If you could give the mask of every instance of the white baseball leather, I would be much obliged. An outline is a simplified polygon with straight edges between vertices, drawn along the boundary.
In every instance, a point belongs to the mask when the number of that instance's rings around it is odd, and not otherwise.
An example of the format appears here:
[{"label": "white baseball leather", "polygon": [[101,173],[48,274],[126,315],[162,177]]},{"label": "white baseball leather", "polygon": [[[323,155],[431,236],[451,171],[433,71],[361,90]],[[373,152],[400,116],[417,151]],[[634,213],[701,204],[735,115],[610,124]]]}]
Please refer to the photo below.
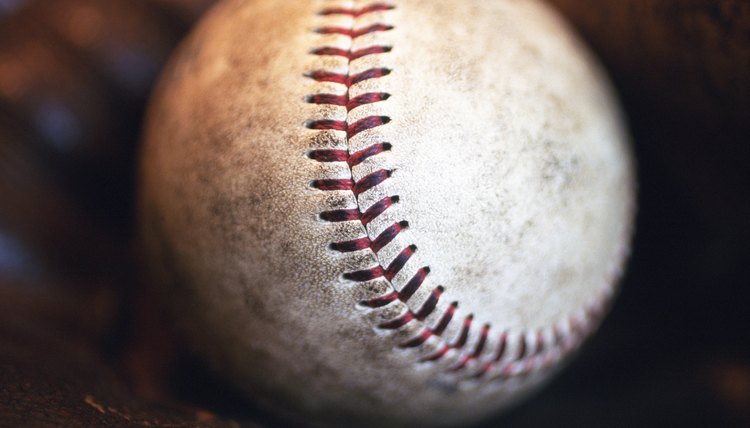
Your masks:
[{"label": "white baseball leather", "polygon": [[[612,294],[626,255],[633,213],[633,172],[620,112],[598,65],[555,14],[537,1],[392,0],[387,2],[258,0],[223,2],[193,33],[163,77],[150,113],[142,155],[141,232],[150,262],[194,347],[218,370],[255,398],[296,420],[312,424],[401,425],[444,425],[475,421],[511,404],[546,379],[598,324]],[[334,244],[367,237],[374,242],[388,228],[404,220],[408,225],[382,248],[339,252]],[[399,199],[364,226],[361,220],[327,221],[321,213],[345,210],[364,213],[380,200],[398,195]],[[382,170],[391,175],[356,196],[354,190],[321,190],[321,180],[360,180]],[[353,280],[346,274],[376,268],[387,269],[410,245],[417,248],[391,279]],[[391,147],[351,167],[346,161],[320,161],[315,155],[335,151],[353,154],[385,142]],[[318,94],[343,96],[348,101],[365,94],[387,94],[386,99],[352,108],[309,102]],[[424,266],[430,271],[413,294],[372,309],[366,302],[402,291]],[[351,84],[315,80],[316,72],[325,71],[349,77],[375,69],[388,69],[383,75]],[[436,307],[425,317],[394,328],[382,327],[406,314],[418,318],[420,309],[439,294]],[[372,116],[390,120],[352,135],[355,122]],[[343,122],[349,130],[315,129],[323,120]],[[381,51],[350,60],[346,55],[375,46]],[[329,29],[368,29],[373,31],[352,37]],[[441,334],[429,334],[448,313],[453,314]],[[402,346],[420,335],[430,336],[418,346]]]}]

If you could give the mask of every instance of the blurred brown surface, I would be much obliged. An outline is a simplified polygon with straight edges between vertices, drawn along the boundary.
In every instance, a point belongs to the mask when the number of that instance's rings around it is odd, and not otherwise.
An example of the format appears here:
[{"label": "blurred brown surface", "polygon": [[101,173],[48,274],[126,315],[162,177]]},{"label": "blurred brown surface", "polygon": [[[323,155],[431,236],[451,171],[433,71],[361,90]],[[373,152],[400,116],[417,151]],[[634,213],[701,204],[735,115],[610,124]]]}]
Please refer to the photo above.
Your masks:
[{"label": "blurred brown surface", "polygon": [[[196,361],[185,355],[150,291],[140,286],[131,247],[134,155],[146,94],[168,51],[212,0],[56,0],[53,5],[43,0],[0,0],[0,391],[0,426],[230,426],[229,419],[251,427],[258,420],[271,427],[274,423]],[[592,426],[750,426],[750,338],[748,312],[750,301],[750,231],[747,220],[750,216],[750,3],[743,0],[551,0],[575,25],[610,72],[631,122],[640,175],[640,212],[632,259],[620,296],[600,332],[562,375],[540,394],[486,426],[527,427]],[[83,26],[69,25],[76,15],[85,17]]]},{"label": "blurred brown surface", "polygon": [[55,0],[0,0],[0,209],[0,426],[187,426],[225,426],[208,412],[172,405],[176,401],[139,385],[162,385],[170,369],[156,351],[163,342],[153,324],[136,324],[144,331],[155,331],[155,339],[144,340],[132,335],[134,320],[143,318],[134,306],[148,306],[148,302],[139,302],[130,246],[134,158],[141,118],[150,87],[171,50],[196,16],[199,2],[166,5],[149,0]]},{"label": "blurred brown surface", "polygon": [[[104,363],[96,346],[96,338],[101,336],[108,317],[113,313],[108,296],[92,295],[71,297],[54,292],[29,291],[35,284],[16,284],[0,283],[0,383],[0,425],[10,427],[83,427],[104,426],[123,427],[142,426],[165,427],[227,427],[236,425],[222,420],[208,412],[164,402],[156,404],[134,396],[125,386],[111,366]],[[107,293],[103,287],[101,293]]]}]

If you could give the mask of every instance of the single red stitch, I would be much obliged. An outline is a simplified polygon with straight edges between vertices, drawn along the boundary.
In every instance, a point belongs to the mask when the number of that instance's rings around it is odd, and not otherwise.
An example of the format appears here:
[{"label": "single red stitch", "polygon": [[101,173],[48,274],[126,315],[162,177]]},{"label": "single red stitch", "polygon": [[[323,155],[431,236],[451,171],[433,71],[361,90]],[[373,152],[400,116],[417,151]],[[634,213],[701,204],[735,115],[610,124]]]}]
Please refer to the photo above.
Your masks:
[{"label": "single red stitch", "polygon": [[516,357],[516,361],[521,360],[523,359],[526,354],[527,350],[527,346],[526,339],[524,335],[520,335],[522,336],[519,336],[519,347],[518,352]]},{"label": "single red stitch", "polygon": [[321,162],[327,162],[348,161],[348,154],[346,150],[328,149],[319,149],[310,151],[307,156],[311,159]]},{"label": "single red stitch", "polygon": [[430,328],[425,328],[420,334],[409,340],[399,345],[400,348],[408,348],[417,347],[421,345],[434,335],[434,333]]},{"label": "single red stitch", "polygon": [[333,15],[340,14],[349,15],[356,18],[369,13],[380,11],[384,11],[391,10],[395,8],[395,6],[385,3],[374,3],[363,7],[359,9],[355,9],[340,7],[335,7],[327,8],[322,10],[317,14],[322,15]]},{"label": "single red stitch", "polygon": [[323,220],[331,222],[339,222],[356,220],[360,220],[360,213],[358,209],[344,209],[340,210],[334,210],[322,212],[319,217]]},{"label": "single red stitch", "polygon": [[[390,263],[385,272],[385,278],[390,281],[394,278],[407,262],[415,252],[417,247],[414,245],[410,245],[402,250],[400,254]],[[403,289],[402,292],[397,294],[401,295],[403,293]]]},{"label": "single red stitch", "polygon": [[379,23],[377,23],[372,25],[358,29],[354,30],[350,35],[351,39],[355,39],[361,36],[375,32],[383,32],[392,30],[395,26]]},{"label": "single red stitch", "polygon": [[387,100],[391,95],[387,93],[366,93],[356,97],[345,103],[348,112],[360,106],[374,103]]},{"label": "single red stitch", "polygon": [[543,332],[542,333],[541,328],[537,333],[536,340],[536,344],[534,354],[535,355],[539,354],[543,352],[545,348],[545,344]]},{"label": "single red stitch", "polygon": [[345,279],[357,282],[363,282],[378,278],[383,276],[384,272],[382,266],[376,266],[371,268],[362,270],[345,273],[343,276]]},{"label": "single red stitch", "polygon": [[490,328],[490,324],[485,324],[482,328],[480,334],[480,338],[476,345],[474,350],[471,355],[472,358],[478,358],[481,354],[485,347]]},{"label": "single red stitch", "polygon": [[350,52],[348,56],[349,61],[353,61],[362,57],[382,53],[387,53],[393,50],[391,46],[371,46],[369,47]]},{"label": "single red stitch", "polygon": [[389,143],[378,143],[370,146],[353,154],[348,158],[347,162],[350,167],[353,167],[363,162],[367,159],[371,157],[379,154],[385,151],[390,151],[393,146]]},{"label": "single red stitch", "polygon": [[[371,145],[367,148],[353,154],[354,155],[349,156],[347,150],[335,149],[318,149],[310,151],[307,155],[310,159],[316,160],[320,162],[334,162],[345,161],[351,167],[355,166],[363,162],[369,158],[385,151],[389,151],[392,147],[390,143],[379,143]],[[393,202],[398,201],[398,196],[395,196]]]},{"label": "single red stitch", "polygon": [[372,308],[376,308],[384,306],[398,299],[398,293],[394,291],[387,294],[379,297],[361,302],[362,305]]},{"label": "single red stitch", "polygon": [[345,35],[353,39],[355,39],[363,35],[375,32],[380,32],[392,30],[394,26],[377,23],[369,26],[358,29],[352,29],[340,27],[321,27],[314,30],[318,33],[323,34],[338,34]]},{"label": "single red stitch", "polygon": [[464,323],[460,334],[456,341],[450,346],[456,350],[464,347],[467,341],[469,332],[474,316],[475,315],[471,314],[464,319]]},{"label": "single red stitch", "polygon": [[348,112],[360,106],[374,103],[386,100],[390,97],[390,94],[384,93],[366,93],[349,100],[347,95],[326,94],[319,94],[309,95],[305,97],[306,102],[314,104],[346,106]]},{"label": "single red stitch", "polygon": [[326,47],[322,47],[311,50],[312,54],[324,56],[326,55],[333,56],[341,56],[350,59],[351,52],[347,49],[327,46]]},{"label": "single red stitch", "polygon": [[433,312],[436,307],[440,297],[444,291],[444,286],[437,286],[433,291],[426,301],[423,304],[419,311],[415,314],[415,318],[422,321]]},{"label": "single red stitch", "polygon": [[335,251],[342,252],[352,252],[362,250],[370,247],[372,242],[369,237],[364,237],[356,239],[347,241],[330,243],[329,248]]},{"label": "single red stitch", "polygon": [[328,46],[312,49],[310,54],[325,56],[340,56],[345,58],[349,61],[353,61],[362,57],[382,53],[386,53],[392,50],[392,46],[371,46],[354,51],[347,49]]},{"label": "single red stitch", "polygon": [[400,200],[399,196],[395,195],[396,196],[389,196],[385,197],[373,205],[364,212],[361,217],[361,222],[365,226],[380,215],[395,203],[396,203]]},{"label": "single red stitch", "polygon": [[401,290],[398,294],[401,301],[405,302],[419,289],[429,273],[430,273],[430,267],[423,267],[417,270],[417,271],[409,281]]},{"label": "single red stitch", "polygon": [[348,98],[346,95],[324,94],[317,94],[313,95],[309,95],[305,98],[306,102],[314,104],[322,104],[331,105],[346,106],[348,102]]},{"label": "single red stitch", "polygon": [[372,68],[359,73],[349,77],[345,81],[348,87],[355,84],[369,79],[378,78],[386,76],[390,74],[392,70],[387,68]]},{"label": "single red stitch", "polygon": [[382,232],[374,239],[370,245],[372,251],[377,254],[381,249],[387,245],[404,229],[408,228],[408,222],[404,221],[399,222],[395,223],[387,228]]},{"label": "single red stitch", "polygon": [[313,79],[320,82],[331,82],[345,84],[348,86],[348,76],[344,74],[332,72],[324,70],[316,70],[305,74],[305,76]]},{"label": "single red stitch", "polygon": [[351,76],[344,74],[323,70],[316,70],[305,74],[305,76],[320,82],[330,82],[344,84],[347,88],[357,83],[371,79],[385,76],[391,73],[391,70],[387,68],[372,68]]},{"label": "single red stitch", "polygon": [[374,187],[380,184],[391,176],[392,172],[387,170],[382,169],[373,172],[364,177],[358,181],[353,185],[351,189],[356,196],[357,196],[373,187]]},{"label": "single red stitch", "polygon": [[500,361],[504,355],[507,347],[507,340],[508,334],[507,332],[503,332],[500,337],[496,352],[493,361]]},{"label": "single red stitch", "polygon": [[449,306],[446,310],[441,318],[433,330],[436,335],[442,335],[444,331],[447,327],[452,319],[458,306],[458,302],[454,301]]},{"label": "single red stitch", "polygon": [[431,354],[425,356],[420,359],[421,362],[429,362],[436,361],[440,359],[451,349],[450,345],[443,343],[439,349]]},{"label": "single red stitch", "polygon": [[397,329],[405,325],[411,321],[415,319],[414,315],[410,310],[402,315],[391,320],[380,324],[378,327],[384,329]]},{"label": "single red stitch", "polygon": [[319,180],[315,180],[311,182],[311,187],[316,188],[327,191],[340,190],[351,190],[354,185],[353,181],[349,179],[321,179]]},{"label": "single red stitch", "polygon": [[473,359],[470,355],[463,354],[459,359],[457,363],[448,369],[449,371],[456,372],[461,370],[466,367],[468,363]]},{"label": "single red stitch", "polygon": [[369,116],[355,122],[347,127],[345,121],[343,130],[347,130],[347,138],[350,139],[359,133],[369,129],[384,125],[390,122],[390,118],[386,116]]},{"label": "single red stitch", "polygon": [[310,129],[321,130],[334,130],[347,131],[349,125],[344,121],[328,119],[322,119],[320,120],[310,120],[306,122],[306,127]]}]

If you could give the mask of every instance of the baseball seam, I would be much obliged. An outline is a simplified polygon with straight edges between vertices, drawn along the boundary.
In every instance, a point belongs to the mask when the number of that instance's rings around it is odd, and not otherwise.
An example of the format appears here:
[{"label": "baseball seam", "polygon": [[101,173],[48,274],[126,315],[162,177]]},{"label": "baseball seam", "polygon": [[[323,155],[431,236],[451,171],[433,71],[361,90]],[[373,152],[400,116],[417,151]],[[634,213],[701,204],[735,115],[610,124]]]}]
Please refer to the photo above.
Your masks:
[{"label": "baseball seam", "polygon": [[[514,376],[525,375],[551,366],[577,348],[599,323],[611,298],[611,281],[595,299],[576,313],[550,327],[514,334],[506,330],[501,331],[493,350],[487,344],[493,327],[487,323],[483,324],[473,346],[467,346],[475,318],[472,313],[464,317],[460,330],[453,340],[448,341],[443,335],[456,314],[458,302],[451,302],[431,328],[424,324],[426,318],[435,311],[445,290],[443,286],[436,286],[417,310],[407,304],[410,299],[424,283],[430,272],[430,267],[422,266],[400,290],[396,290],[392,281],[418,249],[414,244],[405,247],[386,267],[376,254],[409,226],[405,219],[388,227],[373,239],[369,237],[368,224],[399,201],[399,195],[386,196],[363,212],[359,202],[359,195],[391,178],[391,170],[378,169],[355,182],[352,168],[370,158],[391,150],[393,144],[381,141],[355,153],[350,152],[350,139],[362,131],[386,125],[392,120],[389,116],[368,116],[356,121],[323,119],[308,120],[304,125],[309,129],[342,131],[346,133],[347,149],[316,149],[307,153],[310,159],[320,162],[344,162],[348,166],[350,178],[320,179],[311,182],[311,186],[322,191],[349,191],[353,193],[357,208],[323,211],[319,216],[321,220],[329,222],[360,221],[366,233],[364,237],[330,244],[331,249],[338,252],[372,251],[376,256],[377,265],[366,269],[344,273],[344,279],[356,282],[363,282],[383,278],[393,291],[359,303],[368,308],[380,308],[399,300],[407,305],[408,311],[377,326],[382,329],[395,330],[413,322],[420,322],[421,332],[397,346],[404,348],[419,348],[432,337],[438,338],[434,351],[420,358],[421,362],[436,361],[446,358],[451,350],[457,354],[448,371],[459,372],[470,366],[475,367],[473,373],[467,373],[467,378],[507,379]],[[350,48],[323,46],[314,48],[310,53],[323,56],[332,55],[347,58],[347,70],[345,74],[324,70],[314,70],[304,75],[319,82],[330,82],[345,85],[345,95],[322,93],[307,95],[306,101],[313,104],[343,106],[349,112],[361,106],[387,100],[391,95],[384,92],[372,92],[350,98],[352,86],[363,81],[383,77],[393,72],[391,68],[373,68],[350,76],[351,63],[362,57],[390,52],[393,46],[375,45],[353,50],[353,41],[363,35],[389,31],[395,27],[382,23],[376,23],[360,28],[355,27],[359,18],[372,13],[384,13],[397,7],[390,3],[373,3],[360,8],[350,7],[325,8],[317,13],[322,16],[349,15],[353,24],[348,28],[332,25],[315,29],[315,33],[342,35],[351,39]],[[515,353],[511,351],[515,335]]]}]

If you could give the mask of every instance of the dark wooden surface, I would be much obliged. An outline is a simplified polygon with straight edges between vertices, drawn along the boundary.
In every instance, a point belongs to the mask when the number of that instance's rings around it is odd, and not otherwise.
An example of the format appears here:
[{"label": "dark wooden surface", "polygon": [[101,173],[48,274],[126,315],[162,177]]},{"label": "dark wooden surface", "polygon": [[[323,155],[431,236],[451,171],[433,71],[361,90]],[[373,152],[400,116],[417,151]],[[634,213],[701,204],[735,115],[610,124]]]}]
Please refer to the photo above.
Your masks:
[{"label": "dark wooden surface", "polygon": [[[0,365],[0,426],[231,426],[275,423],[185,354],[153,296],[139,283],[132,244],[132,182],[136,144],[147,93],[166,56],[193,22],[212,1],[136,0],[130,1],[56,0],[52,6],[41,0],[0,1],[0,173]],[[630,266],[612,314],[577,359],[544,391],[486,426],[529,427],[588,426],[750,426],[750,274],[750,227],[750,152],[750,3],[743,0],[552,0],[587,40],[610,73],[630,119],[639,166],[640,189],[638,226]],[[75,11],[101,24],[87,29],[68,25]],[[55,102],[64,114],[46,111]]]}]

